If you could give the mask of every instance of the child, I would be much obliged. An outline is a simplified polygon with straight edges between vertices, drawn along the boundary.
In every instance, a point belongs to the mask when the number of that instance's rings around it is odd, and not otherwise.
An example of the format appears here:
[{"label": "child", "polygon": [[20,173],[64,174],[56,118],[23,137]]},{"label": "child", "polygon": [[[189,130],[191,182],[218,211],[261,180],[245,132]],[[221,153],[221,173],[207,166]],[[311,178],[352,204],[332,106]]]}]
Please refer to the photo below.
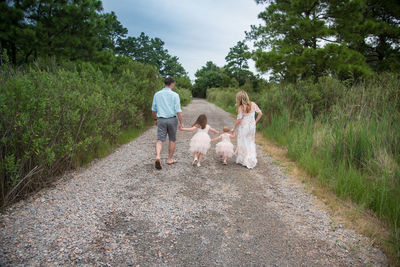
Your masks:
[{"label": "child", "polygon": [[201,114],[197,119],[192,128],[180,128],[180,130],[185,131],[189,131],[191,132],[197,130],[196,134],[192,138],[190,142],[190,150],[193,154],[193,160],[192,165],[196,165],[199,167],[201,166],[200,162],[201,162],[203,155],[205,155],[210,147],[211,138],[208,134],[209,130],[214,133],[218,134],[219,132],[212,128],[207,124],[207,118],[205,114]]},{"label": "child", "polygon": [[229,134],[230,130],[228,127],[224,127],[223,130],[224,133],[219,136],[211,140],[213,141],[222,140],[221,142],[217,143],[216,148],[216,153],[220,155],[221,161],[223,157],[223,164],[226,165],[228,157],[232,157],[234,153],[233,148],[234,147],[230,140],[230,138],[234,138],[235,137],[235,133],[231,134]]}]

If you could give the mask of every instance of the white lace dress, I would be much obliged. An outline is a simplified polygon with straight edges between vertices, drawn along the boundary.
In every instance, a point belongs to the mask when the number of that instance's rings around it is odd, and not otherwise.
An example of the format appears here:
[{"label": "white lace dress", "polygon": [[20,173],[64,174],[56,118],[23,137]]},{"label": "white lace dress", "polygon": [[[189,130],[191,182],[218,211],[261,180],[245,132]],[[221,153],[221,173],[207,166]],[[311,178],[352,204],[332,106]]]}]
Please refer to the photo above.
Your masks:
[{"label": "white lace dress", "polygon": [[257,164],[257,160],[255,140],[256,125],[255,120],[255,112],[260,113],[261,111],[257,105],[253,101],[251,111],[252,112],[246,113],[241,112],[237,115],[237,119],[242,119],[237,129],[237,147],[235,152],[236,156],[236,162],[245,166],[250,169],[254,168]]},{"label": "white lace dress", "polygon": [[225,133],[220,136],[222,137],[222,141],[216,144],[216,153],[224,157],[232,157],[234,153],[234,147],[230,140],[230,134]]},{"label": "white lace dress", "polygon": [[196,152],[201,153],[205,155],[210,147],[211,145],[211,139],[208,133],[210,126],[209,127],[208,123],[204,129],[198,128],[198,129],[195,135],[194,135],[190,141],[190,152]]}]

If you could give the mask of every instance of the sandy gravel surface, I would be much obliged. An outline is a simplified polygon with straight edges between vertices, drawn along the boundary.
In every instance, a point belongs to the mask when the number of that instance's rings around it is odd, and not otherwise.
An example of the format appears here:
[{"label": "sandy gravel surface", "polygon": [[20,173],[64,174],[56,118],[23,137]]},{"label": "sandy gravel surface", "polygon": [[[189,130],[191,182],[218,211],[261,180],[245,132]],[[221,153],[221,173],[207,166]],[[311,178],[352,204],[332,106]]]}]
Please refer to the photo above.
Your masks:
[{"label": "sandy gravel surface", "polygon": [[[163,170],[154,170],[154,146],[157,128],[153,127],[135,140],[121,147],[108,157],[95,161],[87,168],[65,174],[54,187],[42,190],[36,195],[9,208],[0,218],[0,266],[54,266],[61,265],[132,266],[213,266],[217,265],[226,266],[345,266],[386,265],[385,254],[371,246],[368,239],[333,223],[328,213],[321,209],[317,199],[292,182],[274,162],[258,148],[259,165],[252,171],[235,164],[232,158],[225,167],[218,161],[213,145],[200,168],[191,166],[191,156],[188,151],[191,133],[178,132],[176,157],[180,163],[170,166],[166,165],[166,146],[163,152]],[[202,100],[194,100],[184,111],[185,125],[189,126],[201,112],[207,114],[211,126],[220,130],[224,125],[232,127],[234,121],[230,115],[219,108]]]}]

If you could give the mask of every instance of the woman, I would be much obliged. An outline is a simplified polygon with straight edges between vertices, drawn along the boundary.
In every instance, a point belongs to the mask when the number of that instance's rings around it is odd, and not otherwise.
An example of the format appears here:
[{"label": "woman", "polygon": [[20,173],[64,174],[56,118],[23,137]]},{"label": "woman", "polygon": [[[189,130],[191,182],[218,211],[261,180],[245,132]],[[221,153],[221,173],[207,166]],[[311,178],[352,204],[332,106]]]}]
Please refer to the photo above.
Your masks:
[{"label": "woman", "polygon": [[[253,102],[250,101],[248,96],[245,91],[239,91],[236,96],[236,104],[238,111],[237,120],[234,125],[232,132],[238,129],[237,138],[237,148],[235,153],[237,158],[236,159],[236,163],[240,163],[250,169],[254,168],[257,164],[255,140],[256,124],[260,119],[262,117],[262,113],[258,106]],[[258,114],[255,120],[255,112],[259,113]]]}]

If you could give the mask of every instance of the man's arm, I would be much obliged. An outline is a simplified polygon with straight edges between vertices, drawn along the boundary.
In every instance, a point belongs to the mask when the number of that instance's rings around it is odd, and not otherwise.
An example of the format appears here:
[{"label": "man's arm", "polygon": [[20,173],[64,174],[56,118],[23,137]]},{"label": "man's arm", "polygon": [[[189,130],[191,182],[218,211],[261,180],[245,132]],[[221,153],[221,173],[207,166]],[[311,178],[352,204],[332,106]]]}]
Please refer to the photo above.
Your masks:
[{"label": "man's arm", "polygon": [[152,107],[152,115],[155,122],[156,127],[157,125],[157,108],[156,101],[156,97],[154,94],[153,98]]},{"label": "man's arm", "polygon": [[184,127],[182,115],[182,112],[180,104],[180,98],[178,94],[176,94],[175,101],[175,110],[177,114],[180,126],[183,128]]},{"label": "man's arm", "polygon": [[179,121],[180,127],[184,128],[182,127],[184,127],[182,115],[182,112],[178,112],[177,115]]},{"label": "man's arm", "polygon": [[157,125],[157,120],[158,122],[157,118],[157,114],[156,111],[152,111],[152,115],[155,122],[156,127]]}]

